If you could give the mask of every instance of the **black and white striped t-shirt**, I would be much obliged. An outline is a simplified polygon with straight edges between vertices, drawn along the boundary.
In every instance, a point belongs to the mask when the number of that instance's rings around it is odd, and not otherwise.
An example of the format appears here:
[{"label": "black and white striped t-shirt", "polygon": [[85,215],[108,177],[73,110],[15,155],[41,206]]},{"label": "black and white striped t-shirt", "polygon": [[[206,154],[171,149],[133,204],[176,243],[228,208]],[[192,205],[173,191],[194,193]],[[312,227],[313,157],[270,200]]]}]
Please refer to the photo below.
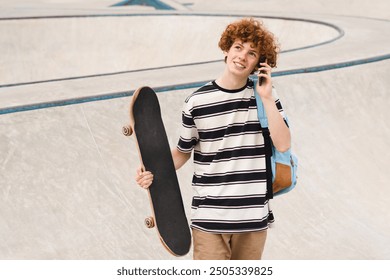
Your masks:
[{"label": "black and white striped t-shirt", "polygon": [[[266,196],[266,181],[264,140],[262,135],[257,113],[257,108],[253,88],[253,81],[248,80],[247,86],[237,90],[227,90],[220,87],[214,82],[208,83],[189,96],[185,102],[182,114],[182,128],[177,148],[181,151],[187,153],[194,149],[194,173],[192,185],[194,192],[191,217],[192,227],[203,231],[221,233],[234,233],[256,231],[267,229],[269,211]],[[278,98],[276,103],[281,113],[283,112]]]}]

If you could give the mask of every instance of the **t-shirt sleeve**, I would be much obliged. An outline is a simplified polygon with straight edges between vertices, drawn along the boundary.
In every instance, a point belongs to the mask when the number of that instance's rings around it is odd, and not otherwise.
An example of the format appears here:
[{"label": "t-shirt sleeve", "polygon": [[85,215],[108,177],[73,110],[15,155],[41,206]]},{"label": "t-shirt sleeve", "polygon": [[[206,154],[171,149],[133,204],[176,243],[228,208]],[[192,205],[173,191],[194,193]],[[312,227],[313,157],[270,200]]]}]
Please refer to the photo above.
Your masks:
[{"label": "t-shirt sleeve", "polygon": [[279,112],[282,116],[287,125],[288,126],[289,126],[288,121],[288,119],[278,95],[276,89],[274,88],[272,88],[272,95],[275,100],[275,103],[279,111]]},{"label": "t-shirt sleeve", "polygon": [[197,129],[195,122],[191,113],[192,109],[192,106],[190,100],[186,100],[183,107],[182,114],[182,126],[180,132],[180,137],[177,145],[177,149],[182,152],[186,153],[190,153],[198,142],[199,138],[198,132]]}]

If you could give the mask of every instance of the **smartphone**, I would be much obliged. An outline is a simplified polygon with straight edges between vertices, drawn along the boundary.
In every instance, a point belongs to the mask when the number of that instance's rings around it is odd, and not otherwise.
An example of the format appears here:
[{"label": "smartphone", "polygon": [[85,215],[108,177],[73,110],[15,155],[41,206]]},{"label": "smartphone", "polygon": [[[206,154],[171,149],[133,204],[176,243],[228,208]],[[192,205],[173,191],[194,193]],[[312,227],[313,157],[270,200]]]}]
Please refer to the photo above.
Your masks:
[{"label": "smartphone", "polygon": [[[261,55],[259,60],[259,67],[263,67],[260,65],[260,63],[262,63],[266,62],[266,57],[265,55]],[[260,86],[261,86],[264,79],[263,77],[259,77],[258,81],[259,85]],[[260,71],[260,73],[264,73],[264,71]]]}]

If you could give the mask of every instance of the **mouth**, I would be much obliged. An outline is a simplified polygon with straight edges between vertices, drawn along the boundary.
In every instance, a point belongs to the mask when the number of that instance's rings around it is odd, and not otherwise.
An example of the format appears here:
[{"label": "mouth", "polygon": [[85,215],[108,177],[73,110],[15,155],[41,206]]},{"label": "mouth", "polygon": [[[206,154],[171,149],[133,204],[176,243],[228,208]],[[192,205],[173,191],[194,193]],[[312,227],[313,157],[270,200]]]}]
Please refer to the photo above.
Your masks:
[{"label": "mouth", "polygon": [[246,67],[246,66],[238,62],[233,62],[237,68],[238,67],[240,69],[245,69]]}]

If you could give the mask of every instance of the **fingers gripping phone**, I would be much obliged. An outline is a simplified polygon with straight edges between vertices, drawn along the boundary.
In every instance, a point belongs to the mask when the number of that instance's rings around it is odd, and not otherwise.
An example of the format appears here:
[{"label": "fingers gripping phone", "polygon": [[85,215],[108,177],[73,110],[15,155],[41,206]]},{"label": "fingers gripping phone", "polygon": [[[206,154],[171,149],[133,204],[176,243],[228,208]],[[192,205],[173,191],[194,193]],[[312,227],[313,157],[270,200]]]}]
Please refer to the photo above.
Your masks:
[{"label": "fingers gripping phone", "polygon": [[[266,61],[266,57],[265,55],[261,55],[259,60],[259,67],[263,67],[260,64],[263,63],[267,62]],[[259,77],[258,81],[259,85],[260,86],[261,86],[264,79],[264,77]],[[260,73],[265,73],[264,71],[260,71]]]}]

